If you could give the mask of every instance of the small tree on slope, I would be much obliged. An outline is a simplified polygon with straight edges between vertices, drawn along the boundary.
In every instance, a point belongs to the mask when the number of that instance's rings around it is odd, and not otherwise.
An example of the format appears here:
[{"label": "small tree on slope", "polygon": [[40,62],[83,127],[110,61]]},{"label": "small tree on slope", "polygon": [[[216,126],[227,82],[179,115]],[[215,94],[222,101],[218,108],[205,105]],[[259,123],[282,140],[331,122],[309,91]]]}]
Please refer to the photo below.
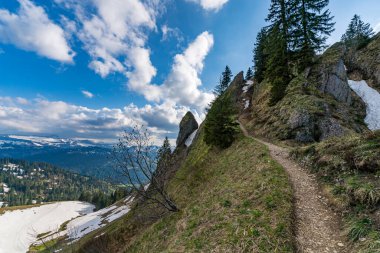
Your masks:
[{"label": "small tree on slope", "polygon": [[208,112],[205,123],[205,131],[204,140],[208,145],[215,146],[222,149],[227,148],[234,142],[237,129],[237,125],[235,122],[234,117],[235,111],[232,103],[230,97],[225,94],[215,99]]},{"label": "small tree on slope", "polygon": [[246,73],[245,80],[249,80],[253,77],[253,73],[251,68],[249,67]]},{"label": "small tree on slope", "polygon": [[163,207],[167,211],[175,212],[179,211],[178,207],[168,193],[167,188],[167,173],[168,169],[171,165],[172,156],[169,142],[167,138],[165,140],[157,155],[155,155],[155,147],[151,141],[151,137],[147,130],[140,127],[136,127],[129,131],[125,131],[123,137],[119,139],[119,143],[114,148],[113,153],[113,157],[116,163],[115,172],[122,183],[126,182],[128,186],[132,188],[134,192],[145,200],[148,206],[152,206],[155,211],[157,206]]},{"label": "small tree on slope", "polygon": [[364,23],[360,18],[360,16],[356,15],[354,15],[347,29],[345,34],[342,36],[341,41],[345,43],[347,46],[352,47],[356,49],[361,48],[366,45],[374,34],[373,30],[370,25],[369,23]]}]

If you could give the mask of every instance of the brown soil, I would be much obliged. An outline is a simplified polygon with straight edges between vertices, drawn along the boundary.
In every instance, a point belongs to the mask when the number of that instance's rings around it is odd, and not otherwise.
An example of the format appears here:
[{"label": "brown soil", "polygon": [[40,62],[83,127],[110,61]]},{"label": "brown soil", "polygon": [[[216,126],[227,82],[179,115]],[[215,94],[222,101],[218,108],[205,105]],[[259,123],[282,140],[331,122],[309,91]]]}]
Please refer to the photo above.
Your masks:
[{"label": "brown soil", "polygon": [[243,125],[239,123],[242,130],[245,136],[253,138],[257,141],[267,146],[273,159],[283,166],[287,172],[294,192],[294,197],[296,240],[298,252],[313,253],[346,253],[351,252],[344,238],[340,224],[340,218],[328,205],[326,200],[318,187],[318,183],[315,177],[289,158],[289,151],[285,148],[251,137]]}]

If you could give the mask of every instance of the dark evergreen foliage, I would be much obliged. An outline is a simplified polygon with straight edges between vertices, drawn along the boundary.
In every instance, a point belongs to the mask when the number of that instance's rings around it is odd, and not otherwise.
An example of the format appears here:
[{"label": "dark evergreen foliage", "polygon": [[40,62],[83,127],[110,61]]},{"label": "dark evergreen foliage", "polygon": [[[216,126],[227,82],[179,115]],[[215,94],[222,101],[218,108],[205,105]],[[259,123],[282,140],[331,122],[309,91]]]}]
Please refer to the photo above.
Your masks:
[{"label": "dark evergreen foliage", "polygon": [[[10,206],[25,205],[44,202],[74,200],[78,200],[81,195],[86,192],[91,195],[97,193],[110,196],[113,188],[111,184],[87,176],[83,176],[72,172],[60,169],[50,164],[38,162],[29,162],[20,160],[8,159],[0,159],[0,201],[6,203]],[[8,192],[4,191],[4,184],[10,189]]]},{"label": "dark evergreen foliage", "polygon": [[251,68],[252,67],[249,67],[246,73],[245,80],[250,80],[253,76],[253,72]]},{"label": "dark evergreen foliage", "polygon": [[374,33],[369,23],[364,23],[360,18],[360,16],[356,15],[355,14],[353,18],[352,18],[347,30],[346,29],[346,33],[342,36],[341,41],[345,43],[347,46],[352,47],[356,49],[359,49],[367,45]]},{"label": "dark evergreen foliage", "polygon": [[258,34],[256,38],[256,40],[253,52],[254,54],[253,60],[254,66],[254,76],[255,80],[259,83],[263,81],[265,77],[264,75],[265,73],[268,56],[266,52],[266,48],[268,35],[268,31],[266,28],[262,28]]},{"label": "dark evergreen foliage", "polygon": [[218,96],[222,95],[227,89],[231,81],[232,75],[232,73],[229,67],[230,66],[226,66],[224,71],[223,71],[219,81],[219,84],[215,87],[214,92],[215,95]]},{"label": "dark evergreen foliage", "polygon": [[323,49],[328,35],[330,35],[334,30],[334,22],[332,22],[333,17],[328,9],[324,9],[328,6],[329,0],[290,0],[289,20],[291,33],[289,42],[292,50],[298,52],[297,57],[301,69],[307,67],[312,61],[315,52]]},{"label": "dark evergreen foliage", "polygon": [[227,148],[232,144],[235,139],[235,136],[237,132],[237,125],[234,118],[235,112],[232,102],[229,96],[224,95],[217,98],[213,103],[207,115],[205,123],[205,131],[204,140],[208,145],[215,146],[222,149]]},{"label": "dark evergreen foliage", "polygon": [[274,27],[271,31],[268,37],[268,41],[267,48],[269,55],[266,72],[265,73],[266,79],[271,83],[270,105],[274,105],[283,98],[285,94],[286,88],[291,79],[289,71],[287,53],[285,46],[283,34],[279,32],[277,27]]}]

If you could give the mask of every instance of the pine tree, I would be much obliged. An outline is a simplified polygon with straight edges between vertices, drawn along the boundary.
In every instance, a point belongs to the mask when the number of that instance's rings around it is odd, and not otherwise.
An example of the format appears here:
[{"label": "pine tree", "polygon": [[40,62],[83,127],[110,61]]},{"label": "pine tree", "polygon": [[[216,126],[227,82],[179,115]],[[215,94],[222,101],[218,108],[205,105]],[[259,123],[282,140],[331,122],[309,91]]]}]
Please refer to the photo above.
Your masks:
[{"label": "pine tree", "polygon": [[253,73],[251,68],[249,67],[246,73],[245,80],[249,80],[253,77]]},{"label": "pine tree", "polygon": [[[268,26],[269,30],[273,31],[275,28],[277,32],[281,33],[283,39],[282,41],[283,45],[280,47],[285,48],[286,53],[288,51],[289,33],[289,27],[291,4],[289,0],[272,0],[271,3],[268,16],[267,15],[266,21],[272,22],[270,23],[272,24]],[[294,1],[296,0],[292,0],[292,2]]]},{"label": "pine tree", "polygon": [[356,49],[361,48],[366,45],[374,34],[373,30],[370,25],[369,23],[365,23],[361,20],[359,16],[355,14],[351,21],[345,34],[342,36],[341,41],[345,43],[347,46],[352,47]]},{"label": "pine tree", "polygon": [[159,149],[157,153],[157,159],[159,164],[162,163],[162,164],[167,163],[171,156],[171,147],[170,143],[168,139],[168,137],[165,137],[163,144]]},{"label": "pine tree", "polygon": [[254,76],[257,82],[261,83],[264,79],[264,74],[266,69],[266,65],[268,56],[266,53],[265,48],[267,44],[267,37],[268,32],[266,28],[262,28],[258,34],[257,35],[255,44],[253,52],[254,54],[253,58],[254,68]]},{"label": "pine tree", "polygon": [[232,103],[230,97],[225,94],[215,99],[207,115],[205,123],[205,130],[204,141],[209,145],[218,147],[223,149],[228,147],[234,142],[237,130],[236,125],[234,118],[235,111]]},{"label": "pine tree", "polygon": [[290,45],[290,22],[292,13],[291,12],[291,4],[296,0],[272,0],[268,16],[266,20],[272,22],[268,27],[268,32],[266,44],[264,49],[268,56],[266,64],[265,76],[269,81],[271,85],[270,100],[270,105],[274,105],[283,98],[287,86],[290,80],[289,62],[290,58],[289,43]]},{"label": "pine tree", "polygon": [[269,103],[271,106],[274,105],[284,97],[287,85],[290,81],[290,74],[288,66],[287,49],[286,51],[283,34],[279,32],[279,27],[274,27],[270,32],[268,36],[268,43],[266,49],[269,55],[266,69],[265,74],[266,80],[267,78],[271,85],[270,95],[270,99]]},{"label": "pine tree", "polygon": [[214,92],[215,95],[218,96],[222,95],[227,89],[231,81],[232,73],[228,65],[224,68],[226,69],[223,71],[219,81],[219,84],[215,87]]},{"label": "pine tree", "polygon": [[332,22],[333,17],[328,9],[324,10],[328,5],[329,0],[292,0],[291,3],[290,13],[289,17],[291,29],[290,41],[292,49],[299,51],[298,59],[300,59],[301,65],[301,69],[304,68],[312,62],[312,59],[316,51],[323,49],[328,35],[330,35],[334,30],[334,22]]}]

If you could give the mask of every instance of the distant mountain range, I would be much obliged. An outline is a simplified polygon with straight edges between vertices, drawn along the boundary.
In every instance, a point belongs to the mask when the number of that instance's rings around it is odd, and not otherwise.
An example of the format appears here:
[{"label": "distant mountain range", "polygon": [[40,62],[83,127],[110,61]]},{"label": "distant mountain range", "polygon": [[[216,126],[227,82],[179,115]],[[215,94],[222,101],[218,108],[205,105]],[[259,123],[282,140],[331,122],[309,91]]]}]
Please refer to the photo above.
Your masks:
[{"label": "distant mountain range", "polygon": [[82,174],[100,177],[104,177],[111,168],[112,164],[110,157],[112,149],[112,145],[108,144],[98,144],[88,140],[78,140],[59,138],[55,136],[44,137],[38,136],[4,135],[0,135],[0,158],[13,158],[22,159],[30,161],[36,161],[47,162]]}]

